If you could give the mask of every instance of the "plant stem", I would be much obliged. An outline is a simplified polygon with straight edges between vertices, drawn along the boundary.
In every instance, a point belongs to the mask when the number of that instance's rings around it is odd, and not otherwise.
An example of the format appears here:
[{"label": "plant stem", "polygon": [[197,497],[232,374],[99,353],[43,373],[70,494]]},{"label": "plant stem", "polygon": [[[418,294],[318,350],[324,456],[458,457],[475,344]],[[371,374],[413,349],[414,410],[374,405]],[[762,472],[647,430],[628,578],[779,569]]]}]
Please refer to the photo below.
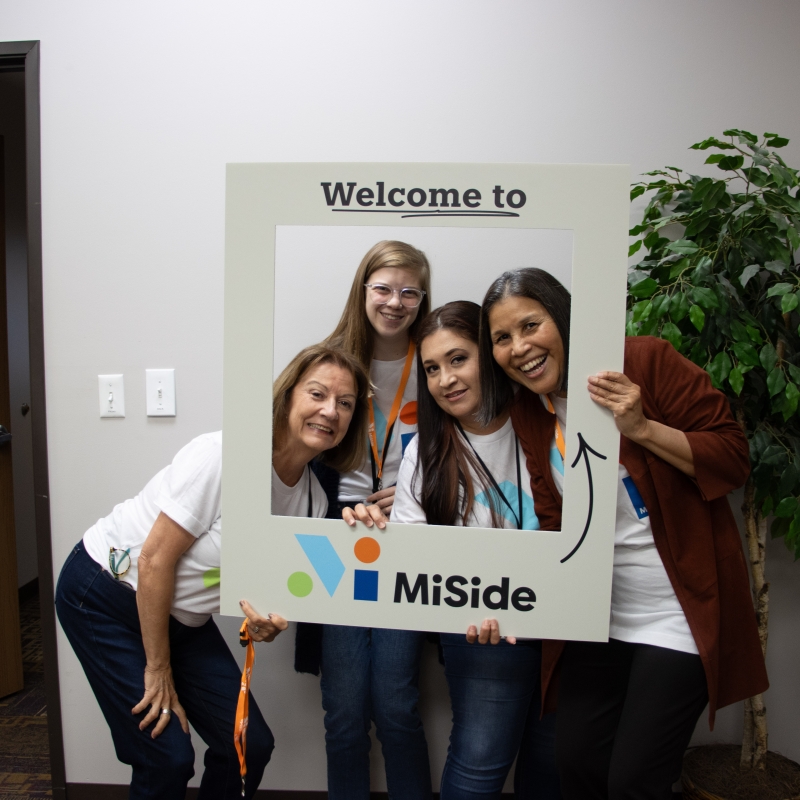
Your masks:
[{"label": "plant stem", "polygon": [[[745,488],[744,499],[742,506],[752,579],[752,587],[758,632],[762,651],[762,655],[766,656],[767,638],[768,634],[769,586],[765,579],[765,553],[767,520],[763,518],[755,504],[755,486],[752,478],[748,478]],[[766,765],[767,744],[768,740],[766,710],[762,695],[756,695],[745,702],[744,735],[743,739],[741,763],[742,768],[764,770]],[[735,413],[740,424],[744,425],[744,411],[739,407]]]}]

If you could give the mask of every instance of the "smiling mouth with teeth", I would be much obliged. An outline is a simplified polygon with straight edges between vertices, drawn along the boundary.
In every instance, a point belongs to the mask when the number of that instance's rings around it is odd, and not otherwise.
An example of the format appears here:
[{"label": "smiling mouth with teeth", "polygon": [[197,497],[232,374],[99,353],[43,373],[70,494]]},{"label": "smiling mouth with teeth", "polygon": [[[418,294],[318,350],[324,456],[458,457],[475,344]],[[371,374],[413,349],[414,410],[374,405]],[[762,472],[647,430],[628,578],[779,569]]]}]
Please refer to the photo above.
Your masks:
[{"label": "smiling mouth with teeth", "polygon": [[313,429],[318,430],[324,433],[329,434],[333,433],[332,429],[318,424],[313,423],[309,423],[308,426]]},{"label": "smiling mouth with teeth", "polygon": [[403,319],[403,315],[393,315],[386,312],[381,312],[382,316],[389,321],[395,321]]},{"label": "smiling mouth with teeth", "polygon": [[546,354],[529,361],[518,368],[527,376],[529,376],[540,369],[544,364],[547,358]]}]

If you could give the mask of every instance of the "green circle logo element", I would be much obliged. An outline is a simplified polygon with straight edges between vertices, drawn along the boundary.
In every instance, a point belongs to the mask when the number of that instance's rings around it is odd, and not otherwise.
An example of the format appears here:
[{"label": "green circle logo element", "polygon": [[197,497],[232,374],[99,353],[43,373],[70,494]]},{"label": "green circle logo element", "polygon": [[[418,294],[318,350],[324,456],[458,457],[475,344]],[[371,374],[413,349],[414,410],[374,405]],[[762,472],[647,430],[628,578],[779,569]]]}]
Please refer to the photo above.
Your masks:
[{"label": "green circle logo element", "polygon": [[289,590],[295,597],[305,597],[311,593],[313,586],[313,582],[310,576],[304,572],[295,572],[288,577],[287,585]]}]

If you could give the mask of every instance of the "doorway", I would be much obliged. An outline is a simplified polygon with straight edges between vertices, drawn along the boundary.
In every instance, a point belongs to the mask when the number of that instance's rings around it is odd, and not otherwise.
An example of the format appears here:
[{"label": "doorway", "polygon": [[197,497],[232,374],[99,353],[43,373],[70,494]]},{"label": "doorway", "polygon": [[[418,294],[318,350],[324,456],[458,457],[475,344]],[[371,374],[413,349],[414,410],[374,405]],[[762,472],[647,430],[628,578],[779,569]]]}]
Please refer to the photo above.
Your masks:
[{"label": "doorway", "polygon": [[[0,42],[0,77],[6,86],[12,83],[18,92],[0,92],[0,129],[3,144],[0,240],[2,244],[2,290],[0,294],[0,421],[12,436],[0,445],[0,493],[11,490],[10,498],[0,496],[0,516],[5,523],[10,520],[17,532],[0,529],[0,559],[8,559],[0,590],[0,620],[15,617],[19,642],[18,586],[37,578],[40,596],[44,676],[53,797],[66,800],[65,777],[57,655],[47,453],[42,286],[39,83],[39,42]],[[12,481],[2,481],[4,466]],[[10,666],[9,676],[13,679],[15,667]],[[12,549],[21,556],[12,558]]]}]

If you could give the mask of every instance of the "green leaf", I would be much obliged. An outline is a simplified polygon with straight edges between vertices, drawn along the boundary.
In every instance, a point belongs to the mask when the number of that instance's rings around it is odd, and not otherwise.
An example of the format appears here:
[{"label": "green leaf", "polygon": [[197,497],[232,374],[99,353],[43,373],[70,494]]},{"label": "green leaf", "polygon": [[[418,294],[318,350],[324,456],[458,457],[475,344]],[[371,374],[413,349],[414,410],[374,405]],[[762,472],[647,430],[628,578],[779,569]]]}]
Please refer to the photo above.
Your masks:
[{"label": "green leaf", "polygon": [[670,302],[670,297],[664,293],[653,298],[653,309],[651,315],[651,319],[657,319],[668,313]]},{"label": "green leaf", "polygon": [[748,180],[757,187],[763,187],[767,182],[769,178],[767,173],[757,167],[752,167],[748,168],[744,168],[743,172]]},{"label": "green leaf", "polygon": [[762,344],[763,340],[759,331],[757,328],[748,325],[747,328],[748,333],[753,342],[757,344]]},{"label": "green leaf", "polygon": [[724,181],[714,183],[714,185],[707,193],[704,197],[702,203],[702,210],[706,212],[717,207],[720,202],[728,190]]},{"label": "green leaf", "polygon": [[792,379],[796,383],[800,383],[800,368],[788,362],[785,362],[785,366],[786,366]]},{"label": "green leaf", "polygon": [[790,520],[785,518],[775,517],[770,527],[770,534],[773,539],[782,537],[788,533],[790,526]]},{"label": "green leaf", "polygon": [[733,346],[734,353],[739,361],[748,366],[759,366],[759,359],[758,354],[755,348],[752,344],[744,342],[735,342]]},{"label": "green leaf", "polygon": [[775,516],[782,518],[789,518],[794,516],[800,506],[800,505],[795,497],[787,497],[780,501],[780,502],[775,510]]},{"label": "green leaf", "polygon": [[800,399],[800,390],[793,382],[788,382],[784,392],[785,397],[785,401],[782,412],[785,422],[796,413]]},{"label": "green leaf", "polygon": [[675,349],[679,351],[682,344],[683,338],[679,328],[673,322],[668,322],[663,327],[661,331],[661,336],[672,344]]},{"label": "green leaf", "polygon": [[[669,240],[659,235],[657,230],[653,230],[643,240],[645,246],[652,252],[661,246],[661,245],[669,242]],[[660,229],[662,220],[655,226]],[[671,220],[666,220],[663,224],[669,224]]]},{"label": "green leaf", "polygon": [[773,397],[782,391],[783,391],[786,385],[786,380],[782,369],[775,367],[769,373],[767,379],[767,386],[769,391],[770,397]]},{"label": "green leaf", "polygon": [[698,181],[695,185],[692,191],[691,198],[691,203],[700,203],[705,196],[711,189],[714,185],[713,179],[706,177]]},{"label": "green leaf", "polygon": [[744,164],[744,158],[740,155],[732,155],[730,156],[725,156],[719,160],[718,167],[723,170],[737,170]]},{"label": "green leaf", "polygon": [[742,287],[744,288],[750,279],[759,273],[761,269],[760,265],[756,264],[752,264],[744,268],[739,277],[739,281]]},{"label": "green leaf", "polygon": [[758,137],[748,131],[741,129],[728,129],[723,131],[723,135],[743,139],[750,144],[755,145],[758,141]]},{"label": "green leaf", "polygon": [[701,142],[691,145],[689,149],[705,150],[712,146],[721,149],[734,149],[734,146],[728,143],[720,141],[714,137],[709,137]]},{"label": "green leaf", "polygon": [[728,377],[730,385],[737,396],[741,395],[744,384],[744,378],[741,371],[738,367],[734,367],[731,371]]},{"label": "green leaf", "polygon": [[640,322],[648,319],[652,309],[652,303],[648,300],[643,300],[633,306],[633,322]]},{"label": "green leaf", "polygon": [[630,245],[628,253],[628,257],[632,256],[641,248],[642,244],[642,240],[638,240],[631,245]]},{"label": "green leaf", "polygon": [[669,276],[671,281],[672,280],[677,277],[685,270],[690,266],[689,258],[682,258],[676,262],[671,266]]},{"label": "green leaf", "polygon": [[691,350],[689,357],[692,362],[702,367],[706,364],[707,356],[706,349],[699,341]]},{"label": "green leaf", "polygon": [[714,309],[719,307],[719,302],[715,294],[711,289],[699,287],[694,287],[691,293],[692,299],[706,310]]},{"label": "green leaf", "polygon": [[786,269],[786,265],[784,262],[778,260],[768,261],[764,264],[764,268],[780,276]]},{"label": "green leaf", "polygon": [[723,153],[711,154],[705,161],[704,164],[716,164],[720,162],[725,157]]},{"label": "green leaf", "polygon": [[774,466],[785,460],[785,449],[778,445],[772,445],[767,447],[759,460],[759,463],[766,466]]},{"label": "green leaf", "polygon": [[638,336],[638,326],[630,319],[626,324],[626,336]]},{"label": "green leaf", "polygon": [[789,226],[786,231],[786,234],[790,244],[792,251],[800,250],[800,236],[796,228],[792,226]]},{"label": "green leaf", "polygon": [[659,288],[658,283],[653,279],[648,277],[629,287],[628,295],[639,298],[650,297]]},{"label": "green leaf", "polygon": [[768,297],[781,296],[786,294],[794,288],[792,284],[788,283],[779,283],[774,285],[768,290],[767,295]]},{"label": "green leaf", "polygon": [[776,136],[770,137],[767,143],[768,146],[774,148],[780,148],[784,147],[788,144],[790,140],[786,138],[775,135]]},{"label": "green leaf", "polygon": [[693,237],[705,230],[709,225],[711,221],[710,217],[706,215],[702,215],[692,220],[685,229],[685,236],[689,238]]},{"label": "green leaf", "polygon": [[793,174],[789,170],[782,166],[778,165],[772,165],[770,168],[770,172],[777,186],[781,186],[784,185],[788,187],[793,186],[795,182]]},{"label": "green leaf", "polygon": [[699,305],[693,305],[690,309],[689,314],[690,320],[695,327],[700,332],[702,332],[705,322],[705,314]]},{"label": "green leaf", "polygon": [[711,378],[715,388],[721,389],[724,381],[728,376],[731,370],[732,364],[730,358],[727,353],[723,351],[718,353],[706,369]]},{"label": "green leaf", "polygon": [[699,250],[699,246],[694,242],[685,239],[681,239],[670,243],[666,246],[665,250],[684,255],[691,255],[695,253]]},{"label": "green leaf", "polygon": [[683,292],[677,292],[672,297],[670,304],[670,316],[674,322],[679,322],[685,318],[689,312],[690,308],[688,297]]},{"label": "green leaf", "polygon": [[630,194],[630,200],[632,201],[636,198],[643,194],[646,190],[646,186],[640,184],[632,188]]},{"label": "green leaf", "polygon": [[771,373],[777,363],[777,353],[772,344],[768,343],[760,350],[759,359],[761,364],[767,373]]},{"label": "green leaf", "polygon": [[783,295],[781,302],[781,310],[783,314],[789,313],[798,307],[798,297],[796,293]]},{"label": "green leaf", "polygon": [[734,339],[738,342],[749,342],[750,338],[746,327],[739,320],[733,319],[731,322],[731,332]]}]

